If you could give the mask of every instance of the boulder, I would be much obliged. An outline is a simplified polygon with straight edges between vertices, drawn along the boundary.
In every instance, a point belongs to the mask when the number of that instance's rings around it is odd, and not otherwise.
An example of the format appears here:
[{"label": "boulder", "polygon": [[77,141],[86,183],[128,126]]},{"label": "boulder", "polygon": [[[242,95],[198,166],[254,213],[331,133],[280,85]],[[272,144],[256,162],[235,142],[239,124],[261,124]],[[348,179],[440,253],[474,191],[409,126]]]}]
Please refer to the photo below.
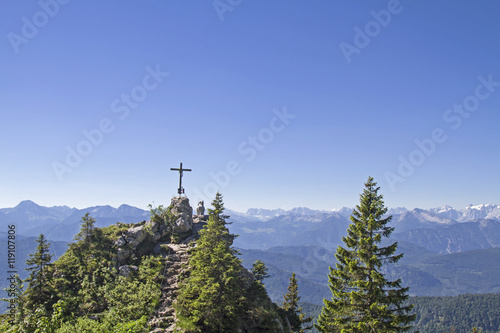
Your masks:
[{"label": "boulder", "polygon": [[122,236],[120,236],[114,243],[117,247],[121,247],[127,243],[124,237]]},{"label": "boulder", "polygon": [[208,221],[209,215],[194,215],[193,218],[193,223],[197,223],[206,222]]},{"label": "boulder", "polygon": [[135,227],[127,230],[126,235],[126,242],[129,243],[130,247],[134,249],[146,238],[147,234],[147,233],[144,229],[144,225],[140,225],[142,226]]},{"label": "boulder", "polygon": [[123,265],[118,268],[119,274],[120,276],[127,277],[131,273],[137,271],[138,271],[138,267],[133,265]]},{"label": "boulder", "polygon": [[150,221],[147,221],[146,223],[146,227],[150,229],[152,233],[157,233],[159,230],[159,223]]},{"label": "boulder", "polygon": [[124,247],[118,247],[117,251],[117,255],[116,260],[121,264],[125,263],[131,256],[134,252],[133,253],[132,249]]},{"label": "boulder", "polygon": [[189,203],[189,199],[186,197],[173,197],[171,201],[171,212],[176,218],[174,225],[174,232],[181,233],[185,233],[193,229],[192,208]]}]

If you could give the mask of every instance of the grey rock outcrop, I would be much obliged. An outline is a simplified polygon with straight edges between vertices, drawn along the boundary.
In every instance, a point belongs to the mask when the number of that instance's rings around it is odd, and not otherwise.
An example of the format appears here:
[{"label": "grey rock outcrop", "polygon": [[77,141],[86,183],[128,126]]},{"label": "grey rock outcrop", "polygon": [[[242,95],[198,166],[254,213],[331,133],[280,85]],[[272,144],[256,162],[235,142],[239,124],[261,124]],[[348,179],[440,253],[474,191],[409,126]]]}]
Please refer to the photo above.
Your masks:
[{"label": "grey rock outcrop", "polygon": [[[120,276],[129,277],[134,277],[139,268],[134,265],[139,265],[144,255],[155,255],[163,262],[160,300],[154,311],[150,315],[148,321],[148,328],[150,333],[181,332],[177,326],[176,300],[179,288],[179,284],[182,280],[190,275],[189,259],[190,253],[196,249],[196,241],[200,236],[199,231],[207,225],[208,216],[199,214],[194,216],[188,199],[184,197],[174,197],[168,210],[160,209],[153,213],[152,221],[145,221],[132,225],[125,225],[129,229],[125,229],[123,224],[118,224],[117,238],[114,243],[117,248],[117,254],[116,267]],[[246,322],[247,318],[240,318],[234,331],[251,333],[262,332],[258,328],[260,324],[253,322]],[[277,317],[267,322],[275,327],[271,331],[278,333],[290,332],[289,325]],[[251,272],[241,267],[241,277],[244,282],[243,288],[248,289],[256,279]],[[267,306],[271,306],[271,301],[269,300]]]},{"label": "grey rock outcrop", "polygon": [[174,220],[162,222],[150,221],[144,221],[134,226],[121,234],[121,235],[114,243],[117,247],[117,261],[119,266],[124,266],[130,260],[138,257],[158,247],[158,243],[163,239],[167,239],[173,232],[181,234],[185,237],[189,237],[193,230],[193,223],[192,208],[189,203],[189,199],[185,197],[173,197],[169,208]]},{"label": "grey rock outcrop", "polygon": [[143,229],[146,229],[144,225],[136,227],[129,229],[126,233],[126,239],[125,239],[128,244],[134,248],[135,248],[146,239],[147,235],[147,232]]},{"label": "grey rock outcrop", "polygon": [[189,203],[189,199],[186,197],[173,197],[171,203],[170,208],[171,206],[171,212],[176,218],[174,225],[174,232],[181,233],[185,233],[193,229],[193,225],[192,208]]},{"label": "grey rock outcrop", "polygon": [[138,267],[133,265],[123,265],[118,268],[119,274],[121,276],[126,277],[130,275],[130,273],[137,271],[138,271]]}]

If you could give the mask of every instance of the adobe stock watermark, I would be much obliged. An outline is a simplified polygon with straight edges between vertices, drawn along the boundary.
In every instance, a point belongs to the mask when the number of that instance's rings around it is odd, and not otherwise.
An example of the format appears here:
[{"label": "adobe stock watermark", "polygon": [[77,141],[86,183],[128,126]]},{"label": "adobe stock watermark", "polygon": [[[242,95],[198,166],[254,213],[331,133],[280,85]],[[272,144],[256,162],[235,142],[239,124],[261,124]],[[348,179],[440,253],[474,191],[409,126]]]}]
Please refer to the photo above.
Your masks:
[{"label": "adobe stock watermark", "polygon": [[[305,260],[301,262],[301,265],[297,272],[300,276],[305,277],[312,277],[317,274],[320,263],[331,263],[332,259],[336,261],[335,254],[336,250],[342,242],[342,237],[346,235],[346,233],[343,233],[340,228],[337,233],[328,232],[316,237],[316,244],[314,244],[318,247],[314,249],[312,253]],[[333,267],[335,265],[329,265]]]},{"label": "adobe stock watermark", "polygon": [[221,21],[224,21],[226,12],[231,12],[244,1],[242,0],[214,0],[213,3],[214,10],[215,10],[218,16]]},{"label": "adobe stock watermark", "polygon": [[399,0],[389,0],[386,7],[388,9],[382,9],[378,11],[372,10],[370,12],[371,17],[372,15],[373,20],[368,21],[363,28],[356,26],[353,29],[355,33],[352,44],[345,42],[341,42],[339,46],[345,58],[347,63],[351,63],[353,54],[358,54],[371,43],[372,39],[376,38],[381,32],[383,28],[385,28],[391,23],[393,16],[400,14],[403,10],[403,6]]},{"label": "adobe stock watermark", "polygon": [[[398,156],[399,164],[395,172],[391,171],[386,171],[384,176],[392,191],[394,192],[398,183],[402,183],[409,177],[413,175],[417,167],[421,166],[437,149],[438,145],[444,143],[448,138],[445,129],[438,127],[431,132],[429,137],[422,140],[414,140],[416,148],[405,157],[401,155]],[[459,129],[462,125],[464,120],[468,118],[479,109],[481,102],[486,100],[495,92],[497,87],[500,87],[500,82],[494,81],[490,73],[487,77],[481,76],[477,77],[479,82],[472,93],[464,98],[461,103],[456,103],[444,112],[442,117],[444,122],[450,125],[451,129],[455,131]]]},{"label": "adobe stock watermark", "polygon": [[[237,146],[237,152],[242,159],[247,162],[251,162],[275,139],[276,135],[280,133],[289,125],[296,115],[288,113],[286,105],[281,110],[275,109],[271,110],[273,114],[266,127],[261,128],[255,135],[250,135]],[[225,169],[215,172],[212,171],[208,174],[213,181],[206,183],[202,190],[195,188],[193,189],[194,195],[197,199],[209,202],[216,194],[220,190],[227,187],[230,183],[232,178],[238,175],[243,171],[242,162],[235,159],[227,161]]]},{"label": "adobe stock watermark", "polygon": [[[112,118],[105,117],[100,120],[95,128],[89,130],[84,128],[81,132],[83,138],[74,146],[66,145],[66,156],[63,162],[55,161],[51,163],[52,168],[59,181],[62,182],[65,175],[71,173],[83,162],[84,158],[90,155],[104,140],[105,136],[111,134],[116,128],[115,123]],[[157,88],[169,74],[161,70],[158,64],[154,69],[149,66],[145,67],[146,72],[140,84],[131,88],[129,93],[124,93],[118,98],[112,101],[110,108],[112,113],[116,114],[118,118],[123,121],[129,116],[131,111],[137,108],[141,102],[145,100],[150,92]]]},{"label": "adobe stock watermark", "polygon": [[19,53],[19,46],[27,43],[38,35],[40,29],[41,29],[47,25],[51,18],[54,18],[59,12],[61,5],[64,5],[70,2],[70,0],[41,0],[37,2],[40,8],[40,10],[34,13],[30,18],[23,16],[21,20],[23,24],[20,30],[20,34],[8,32],[7,37],[15,53]]},{"label": "adobe stock watermark", "polygon": [[325,262],[331,262],[334,255],[329,252],[326,247],[318,247],[314,248],[312,253],[300,263],[300,266],[296,268],[296,273],[302,277],[309,278],[313,276],[318,273],[318,269],[320,265],[320,263]]}]

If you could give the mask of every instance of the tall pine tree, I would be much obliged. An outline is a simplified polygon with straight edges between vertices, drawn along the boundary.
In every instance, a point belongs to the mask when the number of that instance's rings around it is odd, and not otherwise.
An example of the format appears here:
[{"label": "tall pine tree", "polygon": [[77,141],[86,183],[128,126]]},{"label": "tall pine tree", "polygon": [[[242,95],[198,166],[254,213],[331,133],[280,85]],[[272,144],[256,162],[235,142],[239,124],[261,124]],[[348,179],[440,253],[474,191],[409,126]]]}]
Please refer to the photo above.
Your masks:
[{"label": "tall pine tree", "polygon": [[302,333],[312,328],[312,325],[304,327],[302,326],[306,325],[312,321],[312,317],[305,317],[305,315],[302,311],[302,307],[299,307],[300,296],[298,294],[298,284],[295,273],[291,274],[289,286],[287,288],[287,293],[283,295],[284,301],[282,307],[287,313],[287,317],[290,323],[292,332]]},{"label": "tall pine tree", "polygon": [[408,314],[412,307],[403,304],[408,297],[408,288],[402,288],[400,279],[393,281],[388,281],[381,271],[382,265],[397,262],[402,258],[403,254],[395,255],[397,243],[384,247],[379,246],[383,237],[388,238],[394,229],[387,226],[393,216],[383,218],[387,211],[383,201],[383,196],[378,194],[379,188],[372,177],[369,177],[364,190],[360,197],[360,203],[353,212],[347,236],[342,238],[347,248],[339,246],[335,255],[338,262],[335,269],[330,267],[329,280],[329,286],[333,295],[331,300],[324,299],[324,306],[315,326],[321,333],[334,332],[402,332],[407,331],[411,328],[410,324],[416,316]]},{"label": "tall pine tree", "polygon": [[40,234],[36,241],[38,243],[35,254],[29,254],[29,258],[26,260],[27,270],[30,272],[28,278],[24,281],[28,282],[28,287],[26,291],[26,307],[29,309],[33,309],[38,305],[46,304],[47,309],[51,309],[51,304],[47,304],[52,293],[51,283],[52,277],[49,271],[48,271],[51,260],[53,256],[49,252],[50,245],[44,235],[45,234]]},{"label": "tall pine tree", "polygon": [[242,310],[244,301],[244,289],[243,285],[241,260],[236,257],[237,252],[232,246],[235,235],[230,234],[226,226],[228,216],[224,214],[224,207],[221,194],[217,193],[212,205],[214,209],[209,209],[209,219],[206,226],[200,231],[200,237],[189,259],[190,275],[180,285],[177,300],[177,313],[179,320],[178,325],[189,332],[202,332],[206,333],[219,332],[232,332],[236,330],[235,323]]}]

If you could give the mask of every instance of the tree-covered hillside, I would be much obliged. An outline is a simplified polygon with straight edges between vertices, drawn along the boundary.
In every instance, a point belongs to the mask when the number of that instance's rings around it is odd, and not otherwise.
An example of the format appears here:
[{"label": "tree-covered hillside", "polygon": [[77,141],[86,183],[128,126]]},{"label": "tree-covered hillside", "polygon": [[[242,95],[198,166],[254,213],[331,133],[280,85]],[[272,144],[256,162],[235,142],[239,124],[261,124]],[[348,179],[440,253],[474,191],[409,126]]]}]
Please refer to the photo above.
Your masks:
[{"label": "tree-covered hillside", "polygon": [[[15,244],[15,269],[23,280],[28,277],[28,272],[24,269],[27,268],[26,261],[29,257],[29,254],[34,252],[37,246],[36,237],[24,237],[16,237]],[[0,299],[8,296],[7,293],[4,289],[9,287],[8,275],[7,272],[10,271],[7,260],[0,260]],[[57,260],[60,256],[64,254],[68,247],[67,242],[57,241],[50,241],[50,253],[54,255],[53,261]],[[7,235],[0,233],[0,249],[7,249],[8,243]],[[0,302],[0,313],[5,313],[7,305],[5,302]]]},{"label": "tree-covered hillside", "polygon": [[[400,247],[401,251],[404,255],[401,264],[385,269],[385,273],[392,278],[402,278],[403,285],[411,287],[409,292],[411,296],[452,296],[467,293],[476,293],[480,294],[496,292],[500,292],[500,249],[495,248],[443,255],[439,255],[423,250],[419,247],[403,242]],[[280,297],[281,290],[285,286],[288,276],[295,271],[304,293],[303,301],[316,304],[322,304],[322,300],[328,293],[326,282],[327,267],[333,263],[326,260],[334,260],[331,251],[316,247],[289,246],[273,248],[266,250],[241,250],[243,263],[248,269],[257,258],[263,260],[269,268],[271,277],[265,281],[269,296],[274,300]]]},{"label": "tree-covered hillside", "polygon": [[[208,223],[203,222],[203,217],[198,217],[197,224],[193,225],[189,200],[184,197],[172,198],[172,205],[167,208],[151,208],[151,221],[134,224],[119,223],[105,228],[96,228],[96,221],[87,213],[81,220],[80,230],[66,252],[57,260],[53,262],[49,242],[42,233],[36,240],[36,250],[27,257],[28,279],[11,276],[8,296],[9,312],[0,316],[0,332],[44,332],[71,333],[76,332],[109,333],[169,332],[176,331],[189,333],[202,332],[280,332],[299,331],[303,316],[295,303],[280,306],[271,302],[262,281],[268,274],[258,274],[260,280],[256,280],[253,275],[242,266],[237,251],[231,245],[235,236],[230,234],[226,226],[222,197],[218,194],[213,203],[214,209],[209,211]],[[261,262],[259,272],[266,272],[267,268]],[[294,288],[297,293],[297,283]]]},{"label": "tree-covered hillside", "polygon": [[[500,294],[465,294],[465,295],[441,297],[410,297],[407,303],[414,304],[413,312],[417,315],[413,325],[412,333],[420,332],[421,333],[472,333],[475,327],[478,333],[500,333]],[[316,320],[321,311],[321,306],[315,304],[303,303],[304,312]],[[318,332],[313,329],[313,333]]]},{"label": "tree-covered hillside", "polygon": [[414,311],[417,315],[412,332],[428,333],[443,332],[451,332],[452,328],[456,332],[472,332],[474,327],[483,333],[496,333],[500,332],[500,294],[485,294],[481,295],[473,294],[466,294],[453,297],[414,297],[409,300],[414,306]]}]

